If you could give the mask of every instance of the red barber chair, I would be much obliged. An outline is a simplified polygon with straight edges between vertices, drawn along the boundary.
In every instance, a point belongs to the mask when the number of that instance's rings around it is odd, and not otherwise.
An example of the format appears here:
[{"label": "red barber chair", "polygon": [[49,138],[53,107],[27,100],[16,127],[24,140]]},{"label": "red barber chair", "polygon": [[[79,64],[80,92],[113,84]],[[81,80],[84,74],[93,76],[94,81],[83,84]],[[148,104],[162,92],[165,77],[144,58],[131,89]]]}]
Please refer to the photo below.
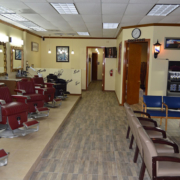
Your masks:
[{"label": "red barber chair", "polygon": [[[55,88],[53,86],[55,85],[52,83],[44,83],[43,77],[38,77],[38,75],[35,75],[34,78],[30,79],[34,82],[35,87],[35,91],[36,89],[40,95],[41,94],[45,96],[45,106],[52,107],[56,107],[61,105],[61,101],[60,103],[61,99],[59,98],[54,98],[55,92]],[[43,89],[44,91],[41,90]]]},{"label": "red barber chair", "polygon": [[[6,87],[0,87],[0,137],[3,137],[12,138],[20,136],[24,136],[31,133],[39,130],[39,122],[35,120],[28,121],[28,106],[26,103],[27,97],[23,96],[13,95],[11,96],[9,89]],[[3,126],[7,125],[6,126],[8,127],[3,130]],[[13,98],[16,99],[17,102],[15,102],[14,103]]]},{"label": "red barber chair", "polygon": [[[29,117],[33,118],[37,118],[46,117],[49,115],[49,109],[46,107],[42,107],[44,106],[45,96],[43,95],[44,91],[44,89],[37,88],[39,89],[37,90],[42,92],[42,94],[36,94],[35,91],[34,83],[32,81],[28,81],[28,79],[22,79],[22,80],[17,82],[17,89],[14,91],[16,92],[24,97],[27,97],[27,103],[29,110]],[[18,102],[21,102],[20,98],[19,100],[18,98]]]}]

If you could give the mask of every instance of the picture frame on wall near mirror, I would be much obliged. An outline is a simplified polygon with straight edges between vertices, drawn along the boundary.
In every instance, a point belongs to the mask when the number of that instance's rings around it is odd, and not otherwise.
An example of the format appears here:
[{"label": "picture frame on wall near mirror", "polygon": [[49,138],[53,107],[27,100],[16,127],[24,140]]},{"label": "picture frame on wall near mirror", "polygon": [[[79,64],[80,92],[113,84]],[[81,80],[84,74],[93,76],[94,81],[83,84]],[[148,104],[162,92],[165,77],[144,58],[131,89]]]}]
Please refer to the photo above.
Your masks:
[{"label": "picture frame on wall near mirror", "polygon": [[38,52],[39,50],[39,44],[35,42],[31,42],[31,51],[33,51]]},{"label": "picture frame on wall near mirror", "polygon": [[164,49],[175,50],[180,50],[180,37],[177,38],[173,37],[165,37],[165,40]]},{"label": "picture frame on wall near mirror", "polygon": [[22,60],[22,50],[16,49],[15,52],[15,60]]},{"label": "picture frame on wall near mirror", "polygon": [[119,45],[119,53],[118,66],[118,73],[121,74],[121,57],[122,45],[122,41]]},{"label": "picture frame on wall near mirror", "polygon": [[56,46],[56,62],[69,62],[69,46]]}]

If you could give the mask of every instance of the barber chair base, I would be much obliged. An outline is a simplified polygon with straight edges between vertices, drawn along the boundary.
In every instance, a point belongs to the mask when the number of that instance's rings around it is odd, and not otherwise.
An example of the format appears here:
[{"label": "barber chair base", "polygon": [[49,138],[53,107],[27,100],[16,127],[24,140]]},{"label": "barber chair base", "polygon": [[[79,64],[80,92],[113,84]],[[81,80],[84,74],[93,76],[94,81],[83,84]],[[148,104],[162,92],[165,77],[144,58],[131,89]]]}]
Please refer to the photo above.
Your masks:
[{"label": "barber chair base", "polygon": [[69,97],[66,95],[61,95],[56,97],[62,99],[60,100],[64,100]]},{"label": "barber chair base", "polygon": [[8,154],[10,154],[5,151],[3,150],[5,149],[1,149],[0,152],[0,168],[2,166],[6,166],[8,161],[8,155]]},{"label": "barber chair base", "polygon": [[52,103],[47,103],[43,104],[47,107],[49,107],[53,108],[61,106],[62,102],[60,101],[63,99],[53,99]]},{"label": "barber chair base", "polygon": [[3,132],[0,134],[0,137],[7,138],[13,138],[21,136],[24,136],[31,133],[36,132],[39,130],[39,122],[35,120],[30,120],[32,121],[28,121],[22,124],[24,125],[24,126],[20,128],[14,130],[8,129],[7,129]]},{"label": "barber chair base", "polygon": [[49,115],[49,109],[47,107],[43,107],[41,108],[36,108],[36,112],[29,113],[28,116],[30,118],[34,118],[35,119],[44,117],[48,117]]}]

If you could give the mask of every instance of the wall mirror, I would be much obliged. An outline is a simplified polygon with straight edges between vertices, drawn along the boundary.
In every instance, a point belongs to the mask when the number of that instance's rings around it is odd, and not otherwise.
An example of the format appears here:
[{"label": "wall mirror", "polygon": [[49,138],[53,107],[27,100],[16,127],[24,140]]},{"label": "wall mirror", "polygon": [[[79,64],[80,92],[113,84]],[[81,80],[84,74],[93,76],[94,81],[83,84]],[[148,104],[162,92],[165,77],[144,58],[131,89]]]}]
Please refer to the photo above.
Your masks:
[{"label": "wall mirror", "polygon": [[3,76],[7,74],[7,67],[6,52],[6,44],[4,42],[0,42],[0,76]]},{"label": "wall mirror", "polygon": [[11,47],[11,72],[14,72],[19,70],[23,70],[24,59],[24,55],[23,48],[12,46]]}]

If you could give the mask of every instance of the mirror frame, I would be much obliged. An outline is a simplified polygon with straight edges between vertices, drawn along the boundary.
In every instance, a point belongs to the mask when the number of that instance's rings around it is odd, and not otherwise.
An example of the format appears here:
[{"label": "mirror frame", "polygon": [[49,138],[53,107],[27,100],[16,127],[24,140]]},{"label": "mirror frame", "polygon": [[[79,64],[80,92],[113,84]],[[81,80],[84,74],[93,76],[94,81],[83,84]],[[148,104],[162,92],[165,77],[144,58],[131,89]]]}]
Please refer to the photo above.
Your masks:
[{"label": "mirror frame", "polygon": [[[11,72],[17,72],[19,70],[23,70],[24,64],[24,53],[23,48],[14,46],[11,46]],[[16,50],[22,50],[22,60],[21,58],[22,62],[21,65],[22,63],[22,68],[14,69],[13,68],[13,49]]]},{"label": "mirror frame", "polygon": [[7,61],[6,56],[7,58],[6,51],[6,43],[0,41],[0,45],[3,45],[3,49],[4,59],[4,72],[2,73],[0,73],[0,76],[5,76],[7,73]]}]

